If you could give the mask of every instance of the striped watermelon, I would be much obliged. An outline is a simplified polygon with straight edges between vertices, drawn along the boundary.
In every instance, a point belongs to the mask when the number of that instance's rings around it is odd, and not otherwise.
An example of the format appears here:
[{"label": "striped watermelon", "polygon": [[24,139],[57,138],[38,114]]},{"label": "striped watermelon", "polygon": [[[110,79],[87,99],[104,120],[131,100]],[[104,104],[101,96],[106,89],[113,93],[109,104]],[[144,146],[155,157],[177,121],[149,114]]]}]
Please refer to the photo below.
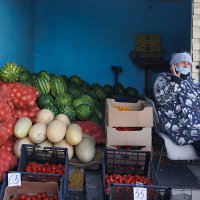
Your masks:
[{"label": "striped watermelon", "polygon": [[122,96],[125,95],[126,91],[124,87],[121,83],[117,83],[117,94]]},{"label": "striped watermelon", "polygon": [[35,78],[36,79],[38,75],[37,73],[31,73],[31,78],[34,83]]},{"label": "striped watermelon", "polygon": [[61,94],[57,96],[55,100],[55,104],[57,108],[68,106],[71,106],[72,104],[72,100],[73,100],[71,96],[69,95],[71,94],[63,93],[65,94]]},{"label": "striped watermelon", "polygon": [[30,79],[26,80],[20,82],[26,85],[32,85],[33,87],[33,81]]},{"label": "striped watermelon", "polygon": [[55,97],[66,92],[66,87],[67,89],[65,81],[61,76],[56,75],[52,77],[51,78],[50,84],[51,90],[52,97],[53,96]]},{"label": "striped watermelon", "polygon": [[51,78],[50,74],[45,71],[41,71],[39,74],[39,76],[44,77],[45,77],[49,82]]},{"label": "striped watermelon", "polygon": [[59,113],[58,109],[53,105],[49,104],[50,105],[46,105],[44,108],[51,110],[53,112],[54,116],[58,115]]},{"label": "striped watermelon", "polygon": [[0,71],[0,77],[3,81],[8,82],[15,82],[19,81],[20,75],[21,72],[24,71],[24,67],[23,69],[22,67],[17,65],[16,63],[10,62],[11,63],[6,63],[2,68]]},{"label": "striped watermelon", "polygon": [[75,121],[77,119],[75,109],[71,106],[64,106],[66,107],[62,107],[58,108],[60,114],[65,114],[69,117],[71,121]]},{"label": "striped watermelon", "polygon": [[22,71],[20,74],[19,81],[20,79],[20,82],[24,83],[23,82],[31,79],[31,76],[29,72],[27,71]]},{"label": "striped watermelon", "polygon": [[97,99],[98,99],[98,98],[96,94],[95,89],[91,87],[87,94],[91,96],[92,98]]},{"label": "striped watermelon", "polygon": [[77,85],[75,86],[80,87],[82,83],[82,81],[78,75],[74,75],[70,77],[69,80],[69,84],[72,85]]},{"label": "striped watermelon", "polygon": [[96,105],[94,108],[93,112],[95,116],[97,116],[99,120],[102,120],[103,119],[103,115],[100,107]]},{"label": "striped watermelon", "polygon": [[104,125],[102,120],[99,119],[97,115],[93,114],[92,115],[90,119],[92,121],[102,126]]},{"label": "striped watermelon", "polygon": [[105,100],[106,96],[106,95],[102,87],[99,83],[94,83],[93,85],[92,83],[92,88],[93,88],[96,94],[97,99],[100,101],[101,101]]},{"label": "striped watermelon", "polygon": [[87,95],[83,94],[85,95],[82,95],[82,96],[78,98],[73,101],[73,104],[75,108],[79,106],[80,105],[84,104],[89,105],[92,109],[94,107],[96,102],[95,101],[91,96]]},{"label": "striped watermelon", "polygon": [[77,118],[80,120],[85,120],[90,119],[90,118],[92,115],[93,110],[92,109],[89,105],[85,104],[82,104],[78,106],[75,108]]},{"label": "striped watermelon", "polygon": [[66,84],[69,84],[69,80],[67,76],[65,75],[61,75],[61,76],[65,81]]},{"label": "striped watermelon", "polygon": [[50,92],[50,83],[45,77],[39,76],[37,77],[36,77],[33,83],[35,87],[36,87],[40,94],[49,94]]},{"label": "striped watermelon", "polygon": [[90,88],[91,90],[90,86],[84,85],[83,86],[82,84],[81,89],[85,95],[86,94],[90,91]]},{"label": "striped watermelon", "polygon": [[79,98],[82,94],[82,91],[79,90],[79,88],[73,87],[69,87],[68,90],[69,95],[70,94],[73,99]]},{"label": "striped watermelon", "polygon": [[113,91],[113,87],[111,85],[107,84],[106,83],[103,87],[103,89],[106,95],[106,97],[110,97],[112,95]]},{"label": "striped watermelon", "polygon": [[46,108],[47,105],[54,105],[54,100],[52,96],[50,95],[41,95],[37,100],[37,104],[40,109]]},{"label": "striped watermelon", "polygon": [[130,97],[138,97],[138,93],[137,89],[136,89],[132,87],[127,87],[126,90],[126,95]]}]

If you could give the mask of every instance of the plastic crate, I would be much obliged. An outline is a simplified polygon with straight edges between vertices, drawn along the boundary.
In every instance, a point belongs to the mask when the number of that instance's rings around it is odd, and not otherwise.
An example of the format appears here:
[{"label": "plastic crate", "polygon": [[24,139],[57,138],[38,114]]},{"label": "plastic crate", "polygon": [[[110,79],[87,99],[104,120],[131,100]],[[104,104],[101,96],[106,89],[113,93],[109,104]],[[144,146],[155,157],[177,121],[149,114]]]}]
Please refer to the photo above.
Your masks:
[{"label": "plastic crate", "polygon": [[134,175],[137,174],[149,178],[151,182],[153,185],[157,185],[157,181],[155,175],[152,163],[151,162],[151,153],[146,151],[137,151],[129,150],[117,149],[119,150],[113,149],[106,149],[106,147],[103,151],[102,159],[103,159],[102,163],[103,179],[103,186],[105,197],[108,198],[108,195],[106,195],[105,188],[106,187],[105,182],[105,175],[108,174],[122,174],[120,175],[130,174]]},{"label": "plastic crate", "polygon": [[134,198],[134,192],[138,199],[140,199],[144,194],[141,190],[139,191],[133,189],[139,187],[140,187],[148,189],[147,190],[147,200],[170,200],[172,195],[171,190],[171,188],[158,186],[149,186],[145,185],[143,186],[128,184],[111,184],[110,189],[110,191],[109,200],[133,200]]},{"label": "plastic crate", "polygon": [[[23,172],[19,172],[21,173],[21,181],[36,182],[38,183],[39,182],[45,183],[50,182],[56,182],[58,185],[58,194],[59,200],[61,200],[63,199],[62,192],[62,177],[61,175],[51,174],[43,174]],[[4,180],[1,188],[0,197],[1,200],[3,199],[4,195],[5,188],[7,187],[8,183],[8,173],[17,173],[14,171],[8,171],[10,172],[6,172],[4,176]],[[22,186],[14,186],[17,187],[16,190],[16,191]]]},{"label": "plastic crate", "polygon": [[63,198],[66,199],[68,198],[68,183],[69,169],[69,165],[68,152],[67,148],[58,148],[48,147],[42,148],[36,145],[25,145],[23,144],[21,148],[21,155],[19,160],[18,171],[22,172],[26,170],[25,169],[26,165],[30,162],[35,162],[41,164],[43,164],[47,162],[50,164],[64,164],[65,166],[65,173],[63,179],[63,188],[62,186],[63,192]]}]

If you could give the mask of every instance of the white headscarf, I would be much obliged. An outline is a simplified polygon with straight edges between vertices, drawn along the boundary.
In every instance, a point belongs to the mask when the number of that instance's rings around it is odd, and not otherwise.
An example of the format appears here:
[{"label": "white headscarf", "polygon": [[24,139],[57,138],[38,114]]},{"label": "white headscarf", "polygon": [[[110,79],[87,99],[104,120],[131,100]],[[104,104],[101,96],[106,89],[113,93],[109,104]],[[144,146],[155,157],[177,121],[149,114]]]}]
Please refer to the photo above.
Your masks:
[{"label": "white headscarf", "polygon": [[183,62],[184,61],[189,62],[192,66],[192,59],[189,53],[185,52],[181,53],[177,53],[173,55],[170,61],[170,65],[175,64],[179,62]]}]

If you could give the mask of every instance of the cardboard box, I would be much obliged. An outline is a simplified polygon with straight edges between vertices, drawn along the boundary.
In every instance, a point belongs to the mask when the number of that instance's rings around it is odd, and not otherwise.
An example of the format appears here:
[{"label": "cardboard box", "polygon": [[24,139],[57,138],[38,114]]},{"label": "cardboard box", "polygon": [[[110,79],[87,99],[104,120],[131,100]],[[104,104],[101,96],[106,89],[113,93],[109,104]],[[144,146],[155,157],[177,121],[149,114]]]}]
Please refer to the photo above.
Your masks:
[{"label": "cardboard box", "polygon": [[[153,109],[150,104],[144,101],[139,101],[136,103],[129,103],[117,102],[113,99],[106,99],[106,105],[105,109],[106,117],[106,122],[109,127],[153,127]],[[121,106],[127,108],[131,111],[121,111],[117,108]]]},{"label": "cardboard box", "polygon": [[152,145],[152,128],[148,127],[149,128],[142,128],[142,130],[138,131],[118,131],[114,128],[106,126],[106,144],[109,145],[129,146],[146,146],[151,147]]},{"label": "cardboard box", "polygon": [[[131,149],[129,150],[140,151],[146,151],[153,152],[153,147],[151,146],[131,146]],[[123,148],[118,148],[116,147],[120,145],[106,145],[106,148],[111,149],[124,149],[125,146],[119,146]]]},{"label": "cardboard box", "polygon": [[158,34],[138,34],[136,37],[136,51],[141,52],[157,52],[161,51],[161,44],[160,35]]},{"label": "cardboard box", "polygon": [[13,195],[13,196],[17,196],[17,194],[31,194],[31,195],[40,193],[45,192],[49,194],[50,195],[58,194],[59,188],[57,183],[53,182],[45,182],[47,183],[39,182],[32,182],[22,181],[22,185],[20,186],[8,187],[8,186],[5,188],[3,200],[10,200],[10,196]]}]

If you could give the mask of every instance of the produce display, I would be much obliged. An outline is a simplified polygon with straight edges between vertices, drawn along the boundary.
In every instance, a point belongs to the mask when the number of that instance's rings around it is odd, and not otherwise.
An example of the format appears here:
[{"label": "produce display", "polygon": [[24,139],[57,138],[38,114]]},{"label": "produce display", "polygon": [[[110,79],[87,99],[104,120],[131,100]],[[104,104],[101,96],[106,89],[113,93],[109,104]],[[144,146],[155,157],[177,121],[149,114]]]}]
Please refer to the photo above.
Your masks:
[{"label": "produce display", "polygon": [[[98,83],[90,84],[76,75],[69,77],[63,75],[53,74],[43,71],[36,73],[31,73],[24,67],[15,63],[11,62],[5,64],[0,70],[0,164],[0,181],[2,181],[5,172],[11,170],[15,170],[18,164],[18,160],[21,155],[21,148],[23,144],[37,144],[40,148],[49,147],[59,147],[68,149],[68,157],[70,161],[74,155],[80,162],[85,164],[89,163],[95,158],[96,150],[96,145],[100,145],[105,144],[104,119],[104,109],[103,105],[105,99],[111,97],[114,88],[108,84],[102,85]],[[25,167],[26,172],[40,173],[59,174],[63,175],[65,172],[65,166],[61,164],[52,164],[48,163],[42,164],[30,162]],[[11,196],[11,200],[30,199],[53,200],[58,199],[58,195],[42,193],[36,194],[20,194]],[[120,83],[118,83],[118,94],[130,97],[137,97],[138,93],[136,89],[131,87],[126,88]],[[69,178],[72,188],[77,187],[84,178],[83,173],[78,172],[74,172]],[[106,184],[109,185],[112,179],[117,182],[126,178],[108,175],[106,177]],[[117,130],[129,131],[134,130],[130,127],[116,127]],[[129,111],[129,108],[119,108],[120,111]],[[137,178],[127,177],[132,180]]]}]

